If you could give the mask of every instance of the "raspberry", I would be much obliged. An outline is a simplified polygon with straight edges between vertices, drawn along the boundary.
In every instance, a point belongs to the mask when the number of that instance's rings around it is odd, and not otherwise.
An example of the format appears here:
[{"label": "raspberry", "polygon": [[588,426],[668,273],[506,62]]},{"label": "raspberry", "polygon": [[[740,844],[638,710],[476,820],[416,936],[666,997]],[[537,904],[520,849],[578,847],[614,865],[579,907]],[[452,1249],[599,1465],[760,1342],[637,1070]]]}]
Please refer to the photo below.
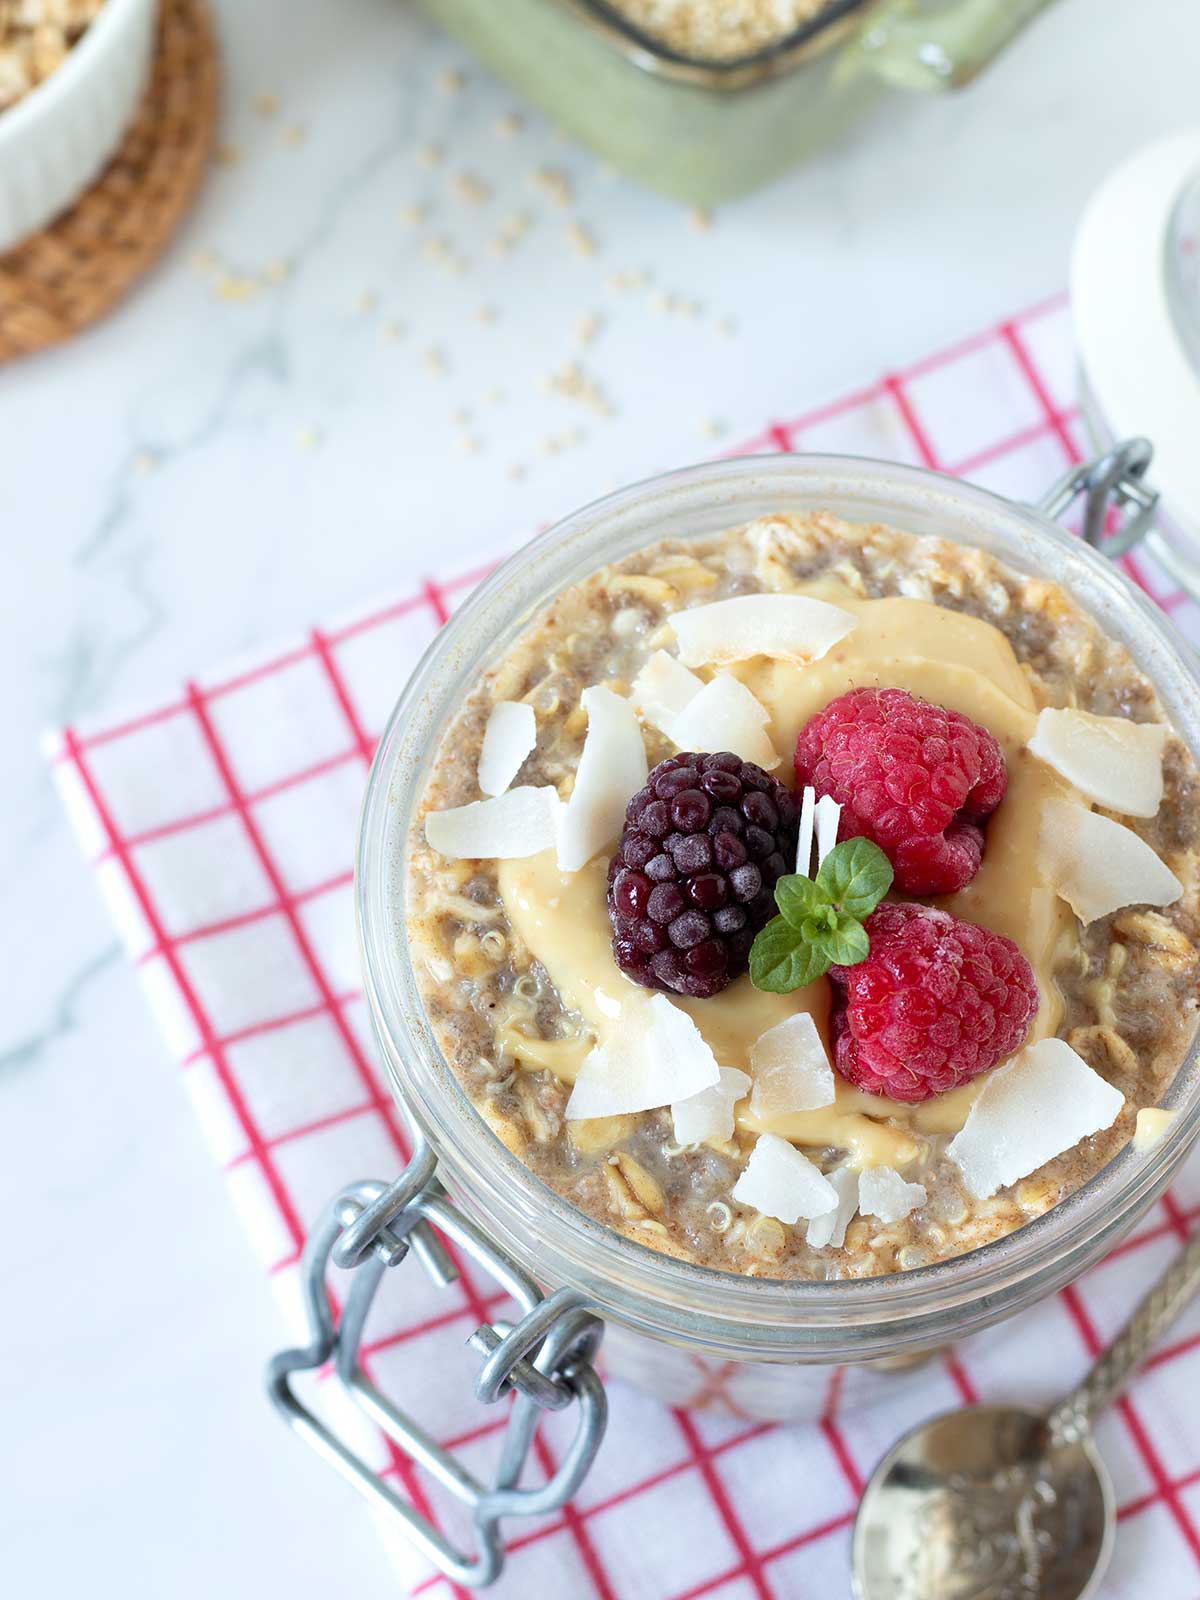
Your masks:
[{"label": "raspberry", "polygon": [[865,921],[871,950],[862,963],[828,970],[834,994],[831,1022],[838,1073],[863,1091],[914,1104],[957,1087],[989,1069],[1020,1046],[1039,1003],[1037,985],[1029,964],[1012,940],[939,910],[911,903],[883,903]]},{"label": "raspberry", "polygon": [[959,712],[949,711],[894,688],[860,688],[839,696],[808,722],[798,737],[795,755],[796,780],[834,798],[842,807],[838,838],[868,837],[882,848],[893,865],[896,889],[914,895],[946,894],[963,888],[978,872],[985,843],[980,825],[997,807],[1006,793],[1007,773],[1001,748],[993,735]]},{"label": "raspberry", "polygon": [[774,885],[795,860],[797,839],[797,804],[787,789],[758,766],[726,753],[684,753],[664,760],[650,772],[646,786],[629,801],[622,837],[608,869],[608,903],[615,959],[623,971],[641,985],[696,998],[710,998],[746,969],[753,936],[775,914]]}]

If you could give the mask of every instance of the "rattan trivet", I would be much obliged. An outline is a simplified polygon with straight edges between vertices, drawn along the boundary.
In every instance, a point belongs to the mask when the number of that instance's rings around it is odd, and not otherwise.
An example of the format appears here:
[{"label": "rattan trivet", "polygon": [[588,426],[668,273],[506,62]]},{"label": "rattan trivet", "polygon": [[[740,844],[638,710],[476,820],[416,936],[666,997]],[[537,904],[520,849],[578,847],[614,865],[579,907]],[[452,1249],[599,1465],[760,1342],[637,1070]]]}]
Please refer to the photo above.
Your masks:
[{"label": "rattan trivet", "polygon": [[191,200],[207,164],[216,117],[217,61],[214,37],[205,0],[162,0],[153,73],[140,109],[116,156],[93,186],[58,220],[0,257],[0,361],[62,341],[107,313],[161,251]]}]

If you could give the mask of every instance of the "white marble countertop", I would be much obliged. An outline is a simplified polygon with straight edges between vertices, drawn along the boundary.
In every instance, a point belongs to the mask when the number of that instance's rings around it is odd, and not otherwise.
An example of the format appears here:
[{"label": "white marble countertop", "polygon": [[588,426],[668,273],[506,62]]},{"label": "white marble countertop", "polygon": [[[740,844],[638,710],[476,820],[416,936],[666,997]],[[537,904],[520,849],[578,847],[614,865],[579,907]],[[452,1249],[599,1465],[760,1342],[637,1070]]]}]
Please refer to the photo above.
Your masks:
[{"label": "white marble countertop", "polygon": [[[436,540],[441,568],[471,561],[621,480],[713,453],[721,428],[734,441],[1061,287],[1072,228],[1088,190],[1128,149],[1183,122],[1194,103],[1200,11],[1171,0],[1060,0],[971,92],[933,104],[894,100],[874,126],[697,231],[685,210],[612,176],[529,113],[513,138],[495,133],[513,98],[399,0],[264,0],[254,7],[223,0],[224,138],[235,159],[217,169],[168,258],[108,323],[64,349],[0,371],[0,458],[5,600],[0,666],[5,684],[4,1003],[0,1034],[0,1192],[10,1236],[0,1360],[7,1377],[0,1463],[0,1547],[12,1593],[201,1597],[283,1592],[301,1596],[395,1594],[387,1562],[357,1501],[284,1436],[261,1397],[260,1364],[281,1336],[279,1319],[65,824],[35,748],[41,726],[156,692],[195,669],[404,583]],[[576,355],[578,322],[599,311],[602,324],[582,357],[614,410],[594,417],[545,389],[545,378]],[[530,179],[541,164],[567,173],[575,204],[560,211]],[[490,244],[518,211],[531,221],[517,248],[498,256]],[[473,173],[494,192],[474,205],[449,180]],[[592,231],[597,253],[580,253],[567,234],[572,217]],[[610,279],[646,272],[652,287],[618,292]],[[421,164],[426,144],[444,147],[442,167]]]}]

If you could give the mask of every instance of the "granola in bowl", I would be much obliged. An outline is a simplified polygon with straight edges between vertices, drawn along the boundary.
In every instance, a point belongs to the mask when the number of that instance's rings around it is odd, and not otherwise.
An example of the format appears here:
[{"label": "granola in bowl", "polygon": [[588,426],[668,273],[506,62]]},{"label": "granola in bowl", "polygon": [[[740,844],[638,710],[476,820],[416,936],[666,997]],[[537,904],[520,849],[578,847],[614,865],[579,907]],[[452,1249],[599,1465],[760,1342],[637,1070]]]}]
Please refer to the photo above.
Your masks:
[{"label": "granola in bowl", "polygon": [[[1133,1136],[1152,1138],[1155,1106],[1192,1039],[1200,961],[1200,779],[1143,674],[1060,587],[1013,571],[981,551],[819,514],[776,516],[685,544],[665,542],[614,563],[561,594],[478,683],[440,746],[409,856],[407,936],[425,1007],[445,1056],[485,1121],[542,1181],[604,1224],[670,1256],[743,1275],[807,1279],[866,1277],[928,1265],[1003,1237],[1078,1188]],[[1122,782],[1106,795],[1103,740],[1116,738]]]},{"label": "granola in bowl", "polygon": [[20,100],[57,69],[99,13],[104,0],[0,0],[0,112]]}]

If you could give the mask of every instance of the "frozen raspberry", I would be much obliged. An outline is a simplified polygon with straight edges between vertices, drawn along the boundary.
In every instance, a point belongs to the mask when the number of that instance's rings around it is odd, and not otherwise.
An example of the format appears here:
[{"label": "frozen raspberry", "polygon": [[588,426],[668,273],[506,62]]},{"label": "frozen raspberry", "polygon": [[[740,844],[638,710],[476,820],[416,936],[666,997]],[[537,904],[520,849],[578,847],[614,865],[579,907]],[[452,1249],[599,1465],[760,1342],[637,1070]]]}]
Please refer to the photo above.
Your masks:
[{"label": "frozen raspberry", "polygon": [[790,791],[758,766],[727,752],[708,754],[684,753],[663,761],[650,772],[647,783],[628,803],[624,831],[608,872],[608,903],[616,962],[626,974],[643,986],[697,998],[711,997],[746,969],[754,935],[776,912],[773,889],[780,875],[793,868],[797,839],[797,808]]},{"label": "frozen raspberry", "polygon": [[1015,1051],[1023,1042],[1038,1005],[1038,988],[1029,963],[1011,940],[940,910],[911,903],[883,903],[864,923],[870,945],[868,957],[854,966],[829,968],[833,997],[831,1020],[837,1072],[863,1091],[914,1104],[962,1085]]},{"label": "frozen raspberry", "polygon": [[1003,755],[994,736],[960,713],[941,708],[896,688],[859,688],[836,698],[806,724],[796,741],[795,768],[798,784],[814,786],[818,796],[831,795],[842,807],[838,839],[866,836],[882,848],[893,865],[896,889],[914,895],[948,894],[965,886],[979,870],[984,842],[980,825],[1004,799],[1008,780]]}]

